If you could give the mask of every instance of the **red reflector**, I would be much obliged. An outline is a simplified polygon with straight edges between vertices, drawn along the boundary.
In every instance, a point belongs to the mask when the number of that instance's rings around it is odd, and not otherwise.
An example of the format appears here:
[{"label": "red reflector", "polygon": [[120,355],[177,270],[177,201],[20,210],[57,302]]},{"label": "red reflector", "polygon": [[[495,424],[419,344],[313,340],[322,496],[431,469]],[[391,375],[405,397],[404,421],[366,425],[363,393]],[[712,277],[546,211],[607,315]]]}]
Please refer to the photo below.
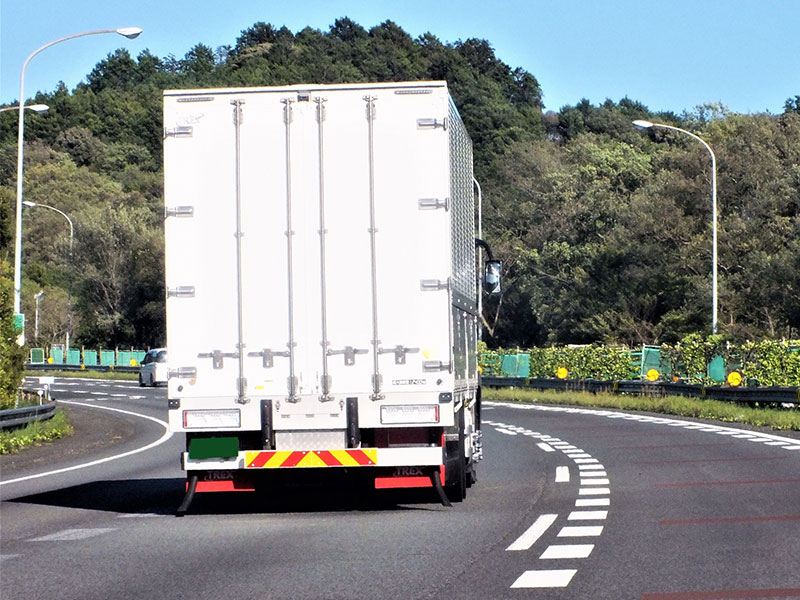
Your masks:
[{"label": "red reflector", "polygon": [[430,477],[424,476],[409,476],[407,477],[375,477],[375,489],[409,488],[433,487]]}]

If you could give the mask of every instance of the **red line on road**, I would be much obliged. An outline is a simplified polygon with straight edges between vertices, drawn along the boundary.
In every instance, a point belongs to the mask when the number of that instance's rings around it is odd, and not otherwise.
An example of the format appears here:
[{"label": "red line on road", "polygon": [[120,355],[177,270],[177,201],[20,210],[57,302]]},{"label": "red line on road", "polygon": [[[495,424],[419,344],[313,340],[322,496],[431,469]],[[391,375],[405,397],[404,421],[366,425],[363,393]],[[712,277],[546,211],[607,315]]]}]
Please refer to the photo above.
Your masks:
[{"label": "red line on road", "polygon": [[720,446],[730,445],[734,442],[722,440],[716,442],[706,443],[682,444],[678,445],[674,443],[669,444],[651,445],[620,446],[612,446],[607,449],[614,450],[645,449],[681,448],[688,447]]},{"label": "red line on road", "polygon": [[712,486],[745,485],[755,485],[764,484],[769,485],[787,483],[799,483],[800,479],[793,479],[759,480],[731,481],[720,481],[698,482],[684,482],[664,483],[654,484],[654,488],[676,488],[689,487]]},{"label": "red line on road", "polygon": [[773,460],[789,458],[788,454],[779,456],[759,457],[714,458],[700,459],[671,460],[657,461],[636,461],[629,464],[646,465],[676,464],[683,463],[694,463],[717,462],[757,461],[768,460]]},{"label": "red line on road", "polygon": [[777,516],[743,517],[719,517],[690,519],[670,520],[663,520],[659,521],[659,525],[684,525],[707,524],[747,523],[754,523],[780,521],[800,521],[800,515],[779,515]]},{"label": "red line on road", "polygon": [[696,592],[654,593],[646,593],[641,596],[641,600],[720,600],[762,598],[800,598],[800,588],[775,588],[771,589],[753,589],[723,590]]}]

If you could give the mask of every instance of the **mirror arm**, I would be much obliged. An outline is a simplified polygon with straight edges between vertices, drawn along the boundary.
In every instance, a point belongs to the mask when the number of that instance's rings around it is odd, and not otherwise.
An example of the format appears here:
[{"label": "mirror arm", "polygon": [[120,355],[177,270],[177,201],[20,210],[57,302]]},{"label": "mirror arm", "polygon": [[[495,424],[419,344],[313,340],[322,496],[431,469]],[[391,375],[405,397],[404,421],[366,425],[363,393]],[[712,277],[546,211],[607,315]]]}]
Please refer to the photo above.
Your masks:
[{"label": "mirror arm", "polygon": [[476,247],[481,247],[486,251],[489,262],[494,260],[492,252],[490,246],[483,240],[479,238],[475,238]]}]

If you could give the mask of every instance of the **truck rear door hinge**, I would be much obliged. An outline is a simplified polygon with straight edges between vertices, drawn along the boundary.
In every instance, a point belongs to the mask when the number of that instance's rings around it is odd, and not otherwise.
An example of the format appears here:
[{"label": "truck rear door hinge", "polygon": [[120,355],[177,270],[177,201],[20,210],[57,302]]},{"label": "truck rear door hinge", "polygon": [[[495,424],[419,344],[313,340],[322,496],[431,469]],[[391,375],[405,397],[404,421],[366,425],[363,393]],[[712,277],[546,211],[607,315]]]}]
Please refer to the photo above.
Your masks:
[{"label": "truck rear door hinge", "polygon": [[174,288],[167,288],[167,297],[186,298],[191,298],[195,297],[195,286],[179,286]]},{"label": "truck rear door hinge", "polygon": [[355,358],[357,354],[366,354],[370,351],[366,349],[357,349],[351,346],[347,346],[343,349],[339,350],[328,350],[327,354],[328,356],[339,355],[344,355],[344,364],[347,366],[351,366],[355,364]]},{"label": "truck rear door hinge", "polygon": [[436,198],[422,198],[424,199],[419,199],[418,204],[420,210],[434,210],[442,208],[446,211],[450,210],[449,209],[449,198],[445,198],[444,200],[440,200]]},{"label": "truck rear door hinge", "polygon": [[194,367],[181,367],[176,369],[170,369],[168,372],[168,378],[171,379],[175,378],[182,379],[193,379],[197,377],[197,369]]},{"label": "truck rear door hinge", "polygon": [[379,348],[378,353],[381,354],[394,353],[395,357],[395,364],[401,365],[406,364],[406,353],[418,353],[420,348],[409,348],[399,345],[392,348]]},{"label": "truck rear door hinge", "polygon": [[193,126],[178,126],[172,129],[164,128],[164,138],[172,137],[181,138],[191,138],[193,135]]},{"label": "truck rear door hinge", "polygon": [[215,350],[209,353],[199,353],[197,358],[211,358],[213,361],[213,369],[223,369],[223,358],[234,358],[238,359],[241,355],[237,352],[231,353],[224,353],[219,350]]},{"label": "truck rear door hinge", "polygon": [[420,280],[420,286],[422,291],[434,291],[445,290],[449,289],[449,280],[444,281],[435,279]]},{"label": "truck rear door hinge", "polygon": [[178,206],[176,207],[169,207],[165,208],[165,218],[173,217],[182,218],[190,218],[194,216],[194,206]]},{"label": "truck rear door hinge", "polygon": [[446,131],[447,129],[447,118],[443,118],[441,121],[435,118],[418,118],[417,121],[417,129],[432,129],[441,128]]},{"label": "truck rear door hinge", "polygon": [[431,372],[450,371],[451,368],[451,364],[440,361],[423,361],[423,372]]},{"label": "truck rear door hinge", "polygon": [[265,368],[272,368],[274,365],[274,357],[289,357],[290,355],[289,351],[275,352],[269,349],[265,349],[259,352],[249,352],[247,357],[262,357],[262,366]]}]

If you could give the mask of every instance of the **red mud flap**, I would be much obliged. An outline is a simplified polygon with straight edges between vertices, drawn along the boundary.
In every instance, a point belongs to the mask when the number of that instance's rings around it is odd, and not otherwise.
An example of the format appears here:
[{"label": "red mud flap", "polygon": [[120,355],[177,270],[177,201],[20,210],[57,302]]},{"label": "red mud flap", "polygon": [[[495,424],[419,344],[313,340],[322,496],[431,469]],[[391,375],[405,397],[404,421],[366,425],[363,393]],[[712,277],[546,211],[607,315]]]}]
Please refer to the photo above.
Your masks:
[{"label": "red mud flap", "polygon": [[[374,485],[376,489],[428,488],[434,487],[431,476],[432,469],[424,469],[420,467],[396,467],[391,475],[381,476],[375,477]],[[444,479],[444,467],[443,465],[438,468],[442,479]]]},{"label": "red mud flap", "polygon": [[[255,491],[255,487],[252,478],[248,477],[243,473],[236,473],[229,471],[210,471],[208,472],[199,474],[197,483],[195,488],[195,492],[233,492]],[[187,492],[190,484],[187,480]]]}]

